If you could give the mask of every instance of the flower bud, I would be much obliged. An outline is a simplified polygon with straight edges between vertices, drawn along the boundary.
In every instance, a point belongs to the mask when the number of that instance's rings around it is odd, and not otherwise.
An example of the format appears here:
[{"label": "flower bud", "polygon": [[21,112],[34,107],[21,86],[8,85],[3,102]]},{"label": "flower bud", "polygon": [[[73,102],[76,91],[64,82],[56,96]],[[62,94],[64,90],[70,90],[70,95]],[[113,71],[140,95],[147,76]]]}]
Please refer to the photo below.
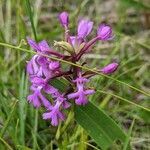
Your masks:
[{"label": "flower bud", "polygon": [[67,12],[61,12],[63,13],[59,14],[59,20],[63,27],[68,27],[69,21],[69,16]]},{"label": "flower bud", "polygon": [[100,70],[102,73],[106,74],[110,74],[117,70],[119,64],[117,63],[112,63],[110,64],[109,64]]},{"label": "flower bud", "polygon": [[97,32],[99,39],[100,40],[104,41],[109,40],[112,38],[112,28],[110,26],[103,24],[102,23],[99,27]]},{"label": "flower bud", "polygon": [[70,53],[74,53],[72,52],[74,51],[72,47],[68,42],[62,41],[56,42],[58,41],[54,41],[54,46],[60,47],[64,49],[62,50],[64,50]]}]

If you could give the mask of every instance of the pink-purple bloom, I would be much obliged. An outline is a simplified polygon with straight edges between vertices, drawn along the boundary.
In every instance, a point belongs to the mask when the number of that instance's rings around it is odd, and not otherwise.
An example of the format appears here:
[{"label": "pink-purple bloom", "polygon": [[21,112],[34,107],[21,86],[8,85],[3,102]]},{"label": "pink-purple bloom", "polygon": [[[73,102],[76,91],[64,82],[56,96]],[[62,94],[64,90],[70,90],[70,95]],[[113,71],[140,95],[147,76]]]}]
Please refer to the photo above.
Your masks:
[{"label": "pink-purple bloom", "polygon": [[30,88],[33,93],[28,96],[27,99],[29,102],[30,103],[32,103],[34,107],[38,108],[39,107],[42,105],[46,107],[47,109],[50,105],[50,102],[44,97],[46,96],[43,96],[41,92],[46,83],[42,78],[38,77],[30,77],[30,80],[32,84]]},{"label": "pink-purple bloom", "polygon": [[29,38],[27,38],[27,41],[30,46],[37,52],[44,52],[45,50],[45,52],[49,50],[50,50],[50,48],[47,42],[44,40],[38,43],[37,43],[33,40]]},{"label": "pink-purple bloom", "polygon": [[112,39],[113,35],[112,34],[112,29],[109,25],[103,24],[102,24],[98,27],[97,34],[99,38],[99,40],[106,41]]},{"label": "pink-purple bloom", "polygon": [[117,69],[119,65],[119,64],[115,62],[110,64],[109,64],[100,70],[102,73],[106,74],[110,74],[117,70]]},{"label": "pink-purple bloom", "polygon": [[77,35],[73,36],[70,36],[70,40],[71,40],[73,46],[79,48],[80,45],[84,42],[86,42],[86,38],[90,33],[92,30],[93,26],[93,22],[86,19],[83,19],[79,21],[77,31]]},{"label": "pink-purple bloom", "polygon": [[95,91],[90,89],[86,89],[85,87],[85,83],[88,82],[88,79],[85,78],[81,76],[81,73],[78,78],[75,78],[77,79],[72,81],[76,83],[77,91],[68,95],[68,99],[75,99],[75,103],[78,105],[84,105],[88,103],[87,96],[92,94],[96,92]]},{"label": "pink-purple bloom", "polygon": [[[43,120],[49,120],[53,126],[58,126],[59,122],[65,120],[65,114],[64,110],[69,109],[73,103],[74,99],[74,104],[79,105],[86,105],[88,102],[88,96],[89,96],[95,93],[95,89],[88,88],[87,83],[90,82],[90,77],[95,75],[95,73],[90,71],[83,71],[80,67],[69,65],[67,67],[63,67],[63,66],[60,62],[55,60],[57,57],[59,61],[61,58],[65,61],[70,61],[73,63],[80,63],[80,61],[82,66],[87,63],[82,61],[81,57],[87,53],[92,50],[92,46],[98,41],[107,41],[112,39],[112,29],[109,25],[102,24],[98,27],[97,34],[95,37],[88,41],[87,36],[91,33],[93,26],[93,22],[87,19],[82,19],[78,22],[78,26],[75,35],[70,35],[69,26],[69,16],[67,12],[63,12],[59,14],[59,20],[61,24],[65,29],[65,40],[59,43],[65,44],[60,47],[61,48],[65,47],[66,52],[66,48],[69,47],[68,51],[71,50],[69,54],[59,52],[53,49],[48,44],[46,40],[44,40],[37,42],[30,38],[27,38],[27,41],[30,46],[36,53],[27,63],[27,71],[31,85],[30,88],[31,92],[27,98],[28,102],[32,104],[36,108],[43,107],[47,110],[43,115]],[[52,81],[58,78],[62,78],[62,77],[70,83],[67,88],[62,91],[56,87],[54,87]],[[101,69],[98,69],[98,71],[104,74],[110,74],[117,70],[119,64],[114,62],[106,66]]]},{"label": "pink-purple bloom", "polygon": [[63,12],[59,14],[59,20],[60,22],[63,27],[68,27],[69,21],[69,16],[67,12]]},{"label": "pink-purple bloom", "polygon": [[79,38],[80,37],[84,39],[87,35],[89,35],[92,30],[93,26],[93,22],[88,20],[83,19],[79,21],[77,34]]},{"label": "pink-purple bloom", "polygon": [[51,124],[54,126],[57,126],[58,125],[60,120],[64,120],[65,119],[64,115],[60,110],[61,102],[57,101],[55,105],[55,106],[49,108],[48,110],[49,111],[43,114],[43,119],[48,120],[48,119],[51,120]]}]

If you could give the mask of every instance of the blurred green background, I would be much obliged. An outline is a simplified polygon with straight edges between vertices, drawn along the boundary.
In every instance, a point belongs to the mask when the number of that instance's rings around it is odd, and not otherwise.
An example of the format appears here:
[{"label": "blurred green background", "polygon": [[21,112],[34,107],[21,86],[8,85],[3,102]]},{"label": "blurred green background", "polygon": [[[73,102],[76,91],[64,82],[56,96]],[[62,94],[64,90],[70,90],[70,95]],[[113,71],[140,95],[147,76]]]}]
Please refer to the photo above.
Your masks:
[{"label": "blurred green background", "polygon": [[[136,87],[144,91],[149,92],[150,78],[149,70],[150,70],[150,11],[150,0],[77,0],[73,1],[69,0],[30,0],[33,13],[33,18],[37,34],[38,40],[46,39],[53,47],[54,40],[58,41],[63,39],[64,32],[58,21],[58,14],[62,11],[67,11],[70,15],[70,29],[73,35],[76,33],[78,18],[85,17],[94,21],[94,29],[89,39],[95,35],[98,26],[100,22],[106,22],[112,26],[115,34],[115,39],[110,42],[98,42],[91,52],[84,57],[89,63],[89,67],[93,68],[96,66],[101,67],[109,63],[111,61],[116,60],[121,63],[118,70],[113,76],[113,77]],[[41,115],[43,111],[42,108],[37,111],[30,105],[26,102],[26,97],[29,93],[28,86],[29,85],[25,70],[26,61],[31,57],[31,54],[0,46],[0,150],[11,149],[27,150],[32,149],[51,150],[55,149],[82,150],[90,150],[99,149],[99,148],[82,127],[78,125],[74,119],[74,115],[71,110],[68,115],[67,121],[61,124],[58,128],[50,126],[50,122],[47,122],[42,119]],[[133,150],[150,150],[150,113],[140,109],[134,105],[129,104],[107,94],[98,93],[90,98],[98,106],[104,109],[119,125],[123,127],[124,131],[128,132],[132,122],[135,118],[135,122],[131,134],[131,145]],[[27,36],[34,38],[26,4],[26,0],[0,0],[0,43],[7,43],[18,46],[19,44],[23,47],[29,49],[24,40]],[[109,80],[101,76],[97,76],[92,79],[91,85],[98,89],[111,92],[147,108],[150,108],[149,98],[140,93],[130,89],[124,85],[120,85]],[[116,141],[109,150],[120,150],[123,148]]]}]

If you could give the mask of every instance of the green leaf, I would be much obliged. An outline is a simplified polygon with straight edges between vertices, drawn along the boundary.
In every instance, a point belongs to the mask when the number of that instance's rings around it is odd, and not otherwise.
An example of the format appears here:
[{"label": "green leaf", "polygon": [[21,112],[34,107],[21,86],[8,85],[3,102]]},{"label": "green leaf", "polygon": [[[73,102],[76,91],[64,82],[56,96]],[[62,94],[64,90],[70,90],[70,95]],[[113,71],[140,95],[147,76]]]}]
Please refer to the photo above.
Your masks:
[{"label": "green leaf", "polygon": [[37,36],[35,27],[33,19],[33,14],[30,3],[30,0],[25,0],[26,5],[26,9],[29,17],[30,19],[32,29],[34,36],[34,37],[37,42]]},{"label": "green leaf", "polygon": [[21,145],[24,145],[25,143],[24,144],[25,140],[25,129],[26,113],[26,98],[25,98],[27,95],[28,88],[27,88],[28,86],[27,85],[28,81],[26,75],[25,77],[25,72],[22,72],[20,83],[19,88],[19,113],[18,111],[19,115],[19,119],[20,129],[20,133],[19,131],[20,139],[19,137]]},{"label": "green leaf", "polygon": [[97,144],[99,146],[104,150],[111,146],[112,145],[114,141],[119,140],[123,142],[125,142],[126,138],[126,135],[120,127],[102,110],[101,109],[96,107],[95,105],[90,102],[85,106],[76,106],[75,109],[75,118],[80,125],[84,128],[95,141]]},{"label": "green leaf", "polygon": [[7,119],[4,123],[3,127],[0,132],[0,137],[2,138],[4,135],[7,129],[10,122],[13,117],[18,100],[17,102],[17,100],[13,102],[12,108],[10,112],[8,117],[7,118]]},{"label": "green leaf", "polygon": [[[105,150],[106,149],[112,145],[115,140],[120,140],[123,142],[125,142],[127,137],[126,135],[120,127],[101,109],[96,107],[95,105],[90,102],[87,102],[89,103],[85,106],[75,106],[75,118],[77,121],[89,134],[101,148]],[[66,80],[62,78],[62,80],[55,79],[51,84],[61,90],[64,91],[68,84],[69,84]]]},{"label": "green leaf", "polygon": [[140,108],[137,112],[137,115],[143,119],[145,123],[149,123],[150,125],[150,116],[149,118],[150,114],[150,110],[149,112],[145,110],[141,109]]},{"label": "green leaf", "polygon": [[54,86],[54,87],[58,89],[62,92],[65,92],[68,86],[69,86],[69,82],[66,80],[62,78],[60,79],[62,80],[56,79],[52,79],[54,80],[50,81],[50,84]]}]

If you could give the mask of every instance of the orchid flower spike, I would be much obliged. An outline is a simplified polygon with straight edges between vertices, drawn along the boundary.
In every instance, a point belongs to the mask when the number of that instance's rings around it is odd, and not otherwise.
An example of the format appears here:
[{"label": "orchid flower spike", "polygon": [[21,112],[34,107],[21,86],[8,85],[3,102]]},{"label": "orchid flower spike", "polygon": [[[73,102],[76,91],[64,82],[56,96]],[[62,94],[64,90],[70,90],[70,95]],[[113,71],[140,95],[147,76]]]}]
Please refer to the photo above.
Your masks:
[{"label": "orchid flower spike", "polygon": [[[86,105],[88,102],[88,96],[89,96],[95,93],[95,90],[88,88],[87,83],[90,82],[90,77],[96,75],[91,71],[83,71],[80,67],[76,66],[72,66],[72,64],[76,64],[81,63],[81,66],[87,64],[86,60],[83,62],[81,58],[82,56],[91,50],[93,45],[99,40],[103,41],[107,41],[112,39],[112,28],[105,24],[101,24],[98,28],[97,32],[97,36],[89,41],[87,40],[87,36],[91,33],[93,26],[93,22],[89,20],[85,19],[80,20],[77,27],[77,31],[76,35],[70,36],[70,32],[68,28],[69,22],[69,15],[66,11],[59,14],[59,20],[61,24],[65,30],[65,37],[63,41],[58,41],[60,48],[60,52],[62,49],[68,53],[61,53],[53,49],[48,45],[47,41],[43,40],[39,42],[35,42],[32,38],[27,38],[27,42],[30,46],[36,53],[27,63],[26,69],[28,74],[30,83],[31,83],[30,88],[31,92],[27,98],[27,101],[31,104],[36,108],[44,107],[46,111],[42,116],[44,120],[49,120],[53,126],[58,126],[61,120],[62,122],[65,118],[65,114],[66,110],[70,108],[72,104],[70,101],[73,100],[74,104],[79,105]],[[104,74],[111,74],[116,71],[119,65],[115,61],[114,63],[109,64],[98,71]],[[53,86],[54,81],[62,78],[69,81],[69,86],[61,91],[57,88]],[[64,67],[59,60],[61,60],[62,58],[64,62],[71,61],[68,63]],[[52,57],[52,55],[56,57]],[[52,98],[49,100],[48,98]]]}]

